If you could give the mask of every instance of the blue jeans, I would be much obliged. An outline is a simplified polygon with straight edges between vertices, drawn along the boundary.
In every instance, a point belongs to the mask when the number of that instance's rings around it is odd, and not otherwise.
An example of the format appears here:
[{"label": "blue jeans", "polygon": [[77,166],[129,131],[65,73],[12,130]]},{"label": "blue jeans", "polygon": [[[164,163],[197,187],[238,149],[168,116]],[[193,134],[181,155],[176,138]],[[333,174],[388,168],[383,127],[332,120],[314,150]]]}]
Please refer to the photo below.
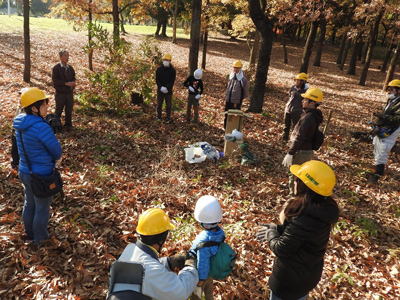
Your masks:
[{"label": "blue jeans", "polygon": [[35,243],[49,238],[47,227],[49,218],[50,206],[54,197],[43,198],[39,198],[34,195],[31,186],[31,174],[25,174],[20,172],[19,177],[24,186],[25,198],[24,206],[22,214],[22,217],[26,235],[34,239]]},{"label": "blue jeans", "polygon": [[[270,296],[270,300],[282,300],[282,299],[276,296],[272,291],[271,289]],[[307,298],[308,294],[308,292],[306,295],[297,299],[298,300],[305,300]]]}]

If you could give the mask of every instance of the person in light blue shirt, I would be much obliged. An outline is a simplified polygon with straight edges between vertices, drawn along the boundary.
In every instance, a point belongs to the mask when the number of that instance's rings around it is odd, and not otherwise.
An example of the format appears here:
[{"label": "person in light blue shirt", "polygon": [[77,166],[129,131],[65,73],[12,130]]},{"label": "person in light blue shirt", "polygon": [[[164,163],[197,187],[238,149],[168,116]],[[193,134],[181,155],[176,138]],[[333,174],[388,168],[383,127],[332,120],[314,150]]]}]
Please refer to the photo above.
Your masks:
[{"label": "person in light blue shirt", "polygon": [[213,279],[209,277],[210,263],[210,258],[216,254],[218,250],[218,246],[205,247],[195,250],[200,243],[208,241],[223,242],[225,238],[225,234],[222,228],[217,225],[222,220],[222,210],[219,202],[214,196],[206,195],[208,196],[203,196],[197,201],[194,214],[195,214],[195,218],[200,224],[204,230],[199,233],[194,241],[192,246],[189,251],[189,255],[197,256],[197,266],[199,274],[199,281],[190,299],[193,300],[197,300],[202,299],[203,292],[206,300],[213,300]]}]

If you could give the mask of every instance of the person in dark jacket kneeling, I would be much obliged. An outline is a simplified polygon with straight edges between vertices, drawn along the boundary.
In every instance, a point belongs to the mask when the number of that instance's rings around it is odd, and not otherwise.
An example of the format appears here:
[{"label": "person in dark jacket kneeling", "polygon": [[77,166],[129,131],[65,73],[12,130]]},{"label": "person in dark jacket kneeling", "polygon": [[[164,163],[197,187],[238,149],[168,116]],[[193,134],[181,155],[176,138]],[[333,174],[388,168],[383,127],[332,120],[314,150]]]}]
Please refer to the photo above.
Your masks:
[{"label": "person in dark jacket kneeling", "polygon": [[292,165],[290,171],[296,176],[295,197],[289,200],[283,212],[283,225],[267,224],[257,232],[257,239],[262,242],[267,242],[270,248],[276,256],[269,284],[271,289],[270,300],[301,300],[306,299],[309,293],[318,283],[322,275],[325,253],[329,239],[331,227],[338,221],[339,209],[335,200],[331,197],[336,180],[333,170],[323,162],[312,160],[300,165]]},{"label": "person in dark jacket kneeling", "polygon": [[32,184],[31,173],[43,176],[51,175],[56,164],[61,164],[62,151],[61,147],[49,123],[44,119],[47,114],[48,102],[48,98],[39,88],[29,88],[21,94],[21,105],[25,112],[20,114],[14,119],[13,126],[16,131],[16,138],[19,156],[20,156],[19,171],[19,177],[24,186],[25,195],[25,199],[22,217],[27,240],[32,240],[36,245],[40,245],[40,242],[49,238],[47,229],[50,207],[53,197],[41,198],[34,195],[32,188]]}]

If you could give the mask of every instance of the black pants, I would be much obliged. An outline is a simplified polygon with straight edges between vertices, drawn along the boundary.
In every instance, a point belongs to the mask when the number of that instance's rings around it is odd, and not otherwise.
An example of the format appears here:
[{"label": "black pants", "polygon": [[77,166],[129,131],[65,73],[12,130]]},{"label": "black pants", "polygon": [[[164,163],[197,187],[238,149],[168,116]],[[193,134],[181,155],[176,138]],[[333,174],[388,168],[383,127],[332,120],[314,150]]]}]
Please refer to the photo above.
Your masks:
[{"label": "black pants", "polygon": [[283,138],[286,139],[290,138],[289,137],[289,133],[291,125],[292,123],[293,125],[293,129],[301,117],[301,113],[297,113],[293,114],[289,113],[285,113],[284,122],[285,125],[284,130],[284,134]]},{"label": "black pants", "polygon": [[[234,103],[228,102],[226,102],[225,107],[225,112],[231,109],[234,109],[240,110],[241,108],[242,103],[241,102],[236,104],[237,105],[236,108],[234,107]],[[227,114],[225,114],[224,124],[224,128],[226,128],[227,116]]]},{"label": "black pants", "polygon": [[172,105],[172,94],[165,94],[159,91],[157,93],[157,117],[161,119],[162,113],[162,108],[164,100],[165,98],[166,108],[166,118],[169,119],[171,115]]},{"label": "black pants", "polygon": [[55,98],[55,102],[56,104],[55,113],[60,119],[65,106],[65,126],[72,126],[72,114],[74,101],[73,98],[73,94],[72,92],[67,94],[60,93],[56,93]]}]

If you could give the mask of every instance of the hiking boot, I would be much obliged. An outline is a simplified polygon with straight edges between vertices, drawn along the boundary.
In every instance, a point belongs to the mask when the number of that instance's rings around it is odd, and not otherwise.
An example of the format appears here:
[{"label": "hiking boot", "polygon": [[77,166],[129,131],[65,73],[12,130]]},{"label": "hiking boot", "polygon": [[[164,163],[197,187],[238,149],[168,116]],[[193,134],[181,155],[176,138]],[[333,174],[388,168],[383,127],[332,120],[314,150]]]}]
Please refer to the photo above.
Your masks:
[{"label": "hiking boot", "polygon": [[372,174],[374,175],[370,178],[368,182],[374,184],[376,184],[381,176],[382,175],[376,174]]}]

